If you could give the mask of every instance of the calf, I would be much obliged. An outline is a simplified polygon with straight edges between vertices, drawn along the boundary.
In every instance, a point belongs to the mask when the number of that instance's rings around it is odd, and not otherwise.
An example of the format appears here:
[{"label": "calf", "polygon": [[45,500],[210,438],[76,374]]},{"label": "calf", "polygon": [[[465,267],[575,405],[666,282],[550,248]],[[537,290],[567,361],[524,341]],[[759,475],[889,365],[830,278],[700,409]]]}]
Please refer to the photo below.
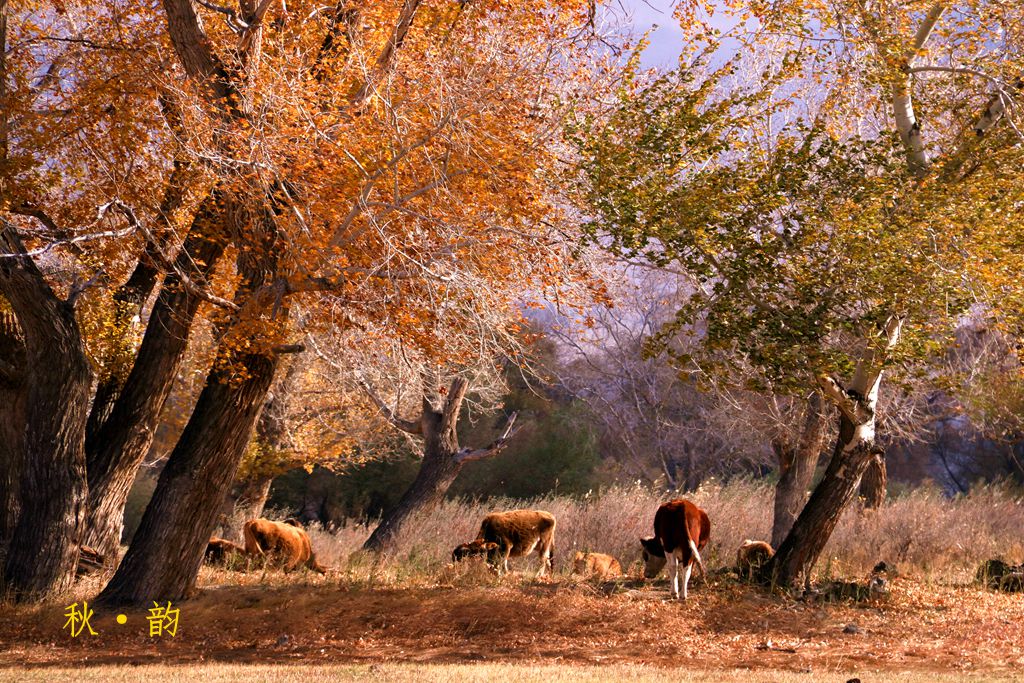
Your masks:
[{"label": "calf", "polygon": [[706,580],[706,571],[699,552],[707,544],[710,534],[710,522],[706,513],[688,500],[677,499],[661,505],[655,514],[654,525],[655,536],[641,539],[642,553],[645,564],[644,574],[647,579],[655,578],[664,566],[669,562],[672,598],[680,598],[678,575],[680,562],[686,568],[683,582],[682,599],[686,599],[693,563],[697,564]]},{"label": "calf", "polygon": [[215,564],[220,564],[227,563],[232,557],[243,557],[245,554],[245,548],[225,539],[213,537],[208,541],[208,546],[205,552],[205,559],[208,563]]},{"label": "calf", "polygon": [[736,563],[738,573],[749,580],[753,578],[753,575],[773,557],[774,551],[768,542],[761,541],[745,540],[738,549]]},{"label": "calf", "polygon": [[309,537],[296,520],[290,519],[282,523],[261,518],[248,521],[243,527],[246,554],[252,557],[261,557],[265,559],[269,556],[274,556],[283,562],[285,571],[293,570],[302,564],[322,574],[326,574],[327,568],[319,564],[311,548]]},{"label": "calf", "polygon": [[516,510],[487,514],[482,523],[477,538],[473,541],[456,547],[452,554],[453,561],[459,561],[468,556],[486,554],[488,563],[501,573],[502,568],[507,574],[509,557],[529,556],[535,549],[542,561],[537,575],[542,576],[552,565],[554,534],[556,524],[554,516],[547,512],[535,510]]},{"label": "calf", "polygon": [[618,577],[622,575],[621,565],[617,559],[609,555],[600,553],[586,553],[578,551],[575,555],[573,561],[573,573],[588,576],[598,576],[602,578]]}]

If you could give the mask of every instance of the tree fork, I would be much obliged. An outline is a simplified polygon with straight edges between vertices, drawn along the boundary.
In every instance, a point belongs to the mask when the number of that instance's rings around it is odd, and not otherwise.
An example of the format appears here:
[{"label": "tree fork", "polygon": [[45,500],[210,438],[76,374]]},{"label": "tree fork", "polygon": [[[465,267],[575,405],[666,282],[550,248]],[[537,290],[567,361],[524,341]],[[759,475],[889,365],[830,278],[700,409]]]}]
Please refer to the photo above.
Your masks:
[{"label": "tree fork", "polygon": [[405,431],[422,436],[424,442],[422,463],[415,480],[393,509],[386,513],[363,546],[364,550],[379,553],[392,551],[402,528],[412,516],[429,510],[439,504],[466,462],[492,457],[502,450],[513,433],[517,414],[512,414],[501,437],[483,449],[460,448],[456,429],[462,403],[468,388],[468,381],[457,377],[452,383],[442,409],[436,411],[427,398],[423,398],[421,415],[418,422],[402,420],[379,399],[368,386],[364,386],[374,403],[383,409],[393,425]]}]

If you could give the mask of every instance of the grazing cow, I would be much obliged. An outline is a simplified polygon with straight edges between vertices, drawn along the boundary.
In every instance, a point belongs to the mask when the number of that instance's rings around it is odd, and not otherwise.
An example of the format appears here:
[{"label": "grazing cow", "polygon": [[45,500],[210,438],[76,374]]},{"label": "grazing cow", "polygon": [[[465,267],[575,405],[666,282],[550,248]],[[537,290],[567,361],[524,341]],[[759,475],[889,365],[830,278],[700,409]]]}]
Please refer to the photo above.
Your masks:
[{"label": "grazing cow", "polygon": [[482,522],[477,538],[473,541],[456,547],[452,554],[453,561],[459,561],[468,556],[486,554],[488,563],[501,573],[502,569],[508,573],[508,558],[530,555],[535,549],[542,561],[537,576],[541,576],[552,567],[553,545],[556,522],[554,516],[547,512],[534,510],[517,510],[488,514]]},{"label": "grazing cow", "polygon": [[609,555],[600,553],[586,553],[577,551],[573,560],[573,573],[587,576],[594,575],[604,578],[616,577],[622,575],[621,565],[617,559]]},{"label": "grazing cow", "polygon": [[461,544],[454,549],[452,553],[452,562],[459,562],[468,557],[486,555],[490,552],[498,549],[498,544],[493,542],[486,542],[475,541]]},{"label": "grazing cow", "polygon": [[685,576],[683,582],[682,599],[686,599],[693,563],[697,564],[706,580],[706,571],[699,552],[707,544],[710,534],[710,522],[706,513],[688,500],[676,499],[660,506],[655,515],[654,524],[655,536],[641,539],[645,565],[644,574],[647,579],[655,578],[666,564],[670,563],[671,591],[673,598],[680,598],[678,575],[680,562],[685,566]]},{"label": "grazing cow", "polygon": [[277,522],[261,518],[248,521],[243,527],[246,554],[258,557],[276,556],[283,562],[285,571],[289,571],[303,564],[324,575],[327,569],[318,563],[311,549],[309,537],[296,520],[290,519],[285,522]]},{"label": "grazing cow", "polygon": [[245,548],[225,539],[213,537],[208,541],[208,546],[205,552],[205,561],[212,564],[225,564],[230,557],[240,557],[245,555]]},{"label": "grazing cow", "polygon": [[751,579],[754,573],[767,563],[775,555],[771,545],[763,541],[748,540],[743,541],[737,552],[736,564],[737,570],[741,576]]}]

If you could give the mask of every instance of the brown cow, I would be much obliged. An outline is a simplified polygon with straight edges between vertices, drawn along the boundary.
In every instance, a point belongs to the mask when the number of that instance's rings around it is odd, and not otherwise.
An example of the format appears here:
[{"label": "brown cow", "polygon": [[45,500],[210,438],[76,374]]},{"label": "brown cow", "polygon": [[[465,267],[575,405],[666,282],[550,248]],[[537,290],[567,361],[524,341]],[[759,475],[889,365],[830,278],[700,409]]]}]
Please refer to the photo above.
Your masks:
[{"label": "brown cow", "polygon": [[655,515],[654,524],[655,536],[641,539],[645,565],[644,574],[647,579],[655,578],[667,562],[670,563],[671,593],[673,598],[680,598],[678,575],[680,562],[685,566],[685,575],[683,583],[682,600],[687,598],[688,585],[693,563],[697,564],[706,580],[706,571],[699,552],[707,544],[710,534],[710,522],[706,513],[688,500],[676,499],[660,506]]},{"label": "brown cow", "polygon": [[554,534],[556,524],[554,516],[547,512],[535,510],[516,510],[488,514],[482,522],[477,538],[473,541],[456,547],[452,554],[453,561],[459,561],[468,556],[486,553],[488,563],[501,573],[502,568],[507,574],[509,557],[528,556],[536,549],[542,561],[537,576],[542,576],[552,565]]},{"label": "brown cow", "polygon": [[211,537],[205,552],[205,561],[212,564],[219,564],[226,563],[229,558],[234,557],[243,557],[246,553],[245,548],[225,539],[215,537]]},{"label": "brown cow", "polygon": [[737,570],[741,576],[751,579],[754,573],[767,563],[775,555],[771,545],[763,541],[754,541],[749,539],[744,541],[738,549],[736,562]]},{"label": "brown cow", "polygon": [[248,555],[261,557],[276,556],[283,562],[285,571],[289,571],[303,564],[324,575],[327,569],[318,563],[311,549],[309,537],[296,520],[290,519],[285,522],[277,522],[261,518],[251,520],[244,525],[245,551]]},{"label": "brown cow", "polygon": [[599,553],[586,553],[579,551],[575,555],[573,561],[573,573],[587,576],[594,575],[604,578],[622,576],[621,566],[618,560],[610,555]]}]

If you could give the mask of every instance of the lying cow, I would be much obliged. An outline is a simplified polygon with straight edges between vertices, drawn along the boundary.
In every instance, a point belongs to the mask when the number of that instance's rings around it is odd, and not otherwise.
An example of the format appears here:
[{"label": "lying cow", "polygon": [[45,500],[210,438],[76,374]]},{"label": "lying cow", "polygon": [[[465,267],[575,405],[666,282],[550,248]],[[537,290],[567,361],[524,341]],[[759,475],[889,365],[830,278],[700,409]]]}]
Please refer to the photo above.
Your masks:
[{"label": "lying cow", "polygon": [[509,572],[508,559],[512,557],[527,556],[536,550],[542,562],[537,576],[541,576],[552,567],[553,547],[556,522],[554,516],[547,512],[534,510],[516,510],[489,514],[484,518],[477,537],[474,541],[460,545],[453,550],[452,559],[456,562],[470,556],[487,554],[487,563],[499,571]]},{"label": "lying cow", "polygon": [[309,537],[296,520],[290,519],[285,522],[277,522],[261,518],[251,520],[244,525],[245,553],[252,557],[276,557],[282,562],[285,570],[290,571],[302,564],[324,575],[327,569],[318,563],[311,549]]},{"label": "lying cow", "polygon": [[602,578],[618,577],[622,575],[621,565],[617,559],[609,555],[600,553],[586,553],[579,551],[575,555],[573,561],[573,573],[586,576],[598,576]]},{"label": "lying cow", "polygon": [[655,578],[666,564],[670,564],[671,592],[673,598],[680,598],[678,575],[680,562],[686,568],[683,582],[682,599],[686,599],[693,563],[697,564],[706,580],[706,571],[700,555],[710,536],[710,522],[706,513],[688,500],[676,499],[660,506],[655,515],[654,524],[655,536],[641,539],[643,560],[645,564],[644,574],[647,579]]},{"label": "lying cow", "polygon": [[245,548],[225,539],[213,537],[209,540],[205,555],[205,561],[212,564],[225,564],[230,559],[234,557],[241,557],[245,555]]},{"label": "lying cow", "polygon": [[743,541],[737,552],[736,563],[737,570],[740,575],[748,580],[752,579],[755,573],[769,561],[775,555],[771,545],[763,541],[748,540]]}]

